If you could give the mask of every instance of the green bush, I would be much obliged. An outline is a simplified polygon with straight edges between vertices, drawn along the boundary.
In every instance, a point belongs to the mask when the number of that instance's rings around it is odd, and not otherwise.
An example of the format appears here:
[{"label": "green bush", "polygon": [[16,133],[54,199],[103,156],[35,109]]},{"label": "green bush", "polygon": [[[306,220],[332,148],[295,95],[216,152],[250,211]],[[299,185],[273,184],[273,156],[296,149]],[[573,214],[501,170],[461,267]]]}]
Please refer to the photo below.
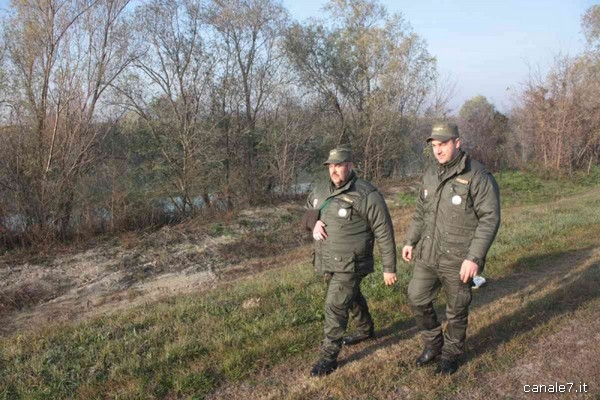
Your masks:
[{"label": "green bush", "polygon": [[399,207],[404,208],[411,208],[415,206],[417,198],[417,194],[416,193],[408,192],[399,192],[396,197],[396,201],[397,201]]},{"label": "green bush", "polygon": [[543,186],[540,178],[531,173],[519,171],[500,172],[496,176],[497,182],[501,189],[514,192],[534,192],[540,190]]}]

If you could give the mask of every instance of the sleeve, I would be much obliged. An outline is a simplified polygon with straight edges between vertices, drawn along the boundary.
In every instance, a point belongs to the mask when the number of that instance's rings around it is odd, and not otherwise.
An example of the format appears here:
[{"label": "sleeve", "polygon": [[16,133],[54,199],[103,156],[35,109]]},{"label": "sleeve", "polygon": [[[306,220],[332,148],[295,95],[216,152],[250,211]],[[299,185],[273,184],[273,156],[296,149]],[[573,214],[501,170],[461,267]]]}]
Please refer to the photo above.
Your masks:
[{"label": "sleeve", "polygon": [[382,195],[377,191],[373,191],[366,196],[363,204],[367,221],[371,228],[380,251],[384,272],[396,272],[396,266],[397,260],[395,239],[392,221],[388,208]]},{"label": "sleeve", "polygon": [[488,172],[483,172],[473,184],[471,191],[471,195],[473,202],[473,207],[478,219],[478,224],[469,248],[467,259],[475,262],[483,269],[487,253],[495,238],[499,228],[501,216],[499,190],[498,186],[493,176]]},{"label": "sleeve", "polygon": [[313,208],[314,191],[311,191],[309,194],[305,203],[305,210],[313,209],[314,207]]},{"label": "sleeve", "polygon": [[405,242],[404,240],[404,245],[415,246],[419,241],[422,235],[424,222],[424,194],[423,183],[419,191],[419,195],[416,202],[416,207],[413,216],[411,224],[407,232]]}]

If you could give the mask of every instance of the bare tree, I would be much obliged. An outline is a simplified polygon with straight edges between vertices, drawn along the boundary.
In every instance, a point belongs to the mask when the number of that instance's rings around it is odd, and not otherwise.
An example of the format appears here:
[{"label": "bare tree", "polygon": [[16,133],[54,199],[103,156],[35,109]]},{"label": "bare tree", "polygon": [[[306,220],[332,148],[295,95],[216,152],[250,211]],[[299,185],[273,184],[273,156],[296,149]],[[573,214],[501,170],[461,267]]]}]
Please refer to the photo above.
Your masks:
[{"label": "bare tree", "polygon": [[[227,146],[229,151],[225,156],[225,162],[228,166],[227,186],[235,185],[239,194],[250,200],[255,198],[258,193],[262,166],[258,164],[258,146],[261,140],[261,131],[257,125],[260,114],[264,112],[272,95],[287,79],[281,71],[285,66],[280,44],[287,21],[287,12],[280,2],[273,0],[236,0],[230,1],[214,0],[207,6],[207,18],[215,33],[214,47],[223,66],[220,70],[220,85],[214,93],[217,97],[215,101],[227,123],[220,125],[228,139]],[[237,165],[236,173],[241,179],[237,182],[230,182],[232,175],[230,171],[233,162]],[[238,146],[233,154],[230,150],[233,143]]]},{"label": "bare tree", "polygon": [[151,0],[137,7],[135,30],[137,40],[143,52],[117,86],[123,100],[122,104],[138,115],[140,124],[151,132],[154,146],[158,149],[158,157],[154,162],[155,167],[163,170],[165,187],[162,193],[156,193],[157,197],[167,196],[180,213],[191,213],[200,205],[194,199],[201,195],[205,204],[209,204],[210,173],[207,163],[210,146],[209,138],[212,128],[206,121],[209,110],[210,91],[215,66],[215,62],[205,45],[200,1],[190,0]]},{"label": "bare tree", "polygon": [[406,145],[405,139],[417,116],[424,112],[428,95],[435,80],[435,59],[428,54],[424,42],[399,15],[388,16],[385,8],[376,0],[332,0],[325,7],[330,16],[329,21],[316,21],[304,26],[297,24],[289,32],[286,45],[290,59],[301,75],[305,85],[320,93],[338,116],[340,123],[335,143],[351,142],[362,162],[361,167],[368,178],[377,179],[390,173],[399,160],[399,156]]},{"label": "bare tree", "polygon": [[556,61],[553,69],[545,80],[532,78],[526,84],[520,98],[521,104],[513,112],[519,134],[531,151],[529,156],[540,163],[546,169],[560,172],[567,172],[597,163],[599,159],[600,129],[600,104],[597,95],[599,89],[597,64],[584,57],[575,59],[560,57]]},{"label": "bare tree", "polygon": [[265,131],[260,144],[261,152],[268,166],[267,174],[274,182],[270,186],[278,185],[280,193],[290,193],[298,176],[311,157],[310,145],[316,136],[311,128],[312,120],[310,110],[305,109],[299,99],[285,93],[280,93],[278,105],[264,117]]},{"label": "bare tree", "polygon": [[77,181],[97,160],[95,149],[108,128],[97,119],[100,102],[106,91],[131,60],[128,50],[127,24],[124,19],[128,0],[63,1],[57,0],[38,1],[21,1],[12,3],[14,13],[4,26],[10,69],[14,77],[12,84],[13,95],[10,101],[12,130],[16,136],[13,151],[23,157],[11,164],[8,184],[20,209],[14,210],[27,218],[28,223],[58,231],[62,235],[67,235],[75,205]]},{"label": "bare tree", "polygon": [[534,73],[525,84],[512,114],[516,129],[517,136],[522,140],[524,150],[523,157],[538,163],[546,169],[560,173],[569,172],[575,169],[590,169],[592,165],[600,163],[600,101],[598,95],[600,91],[600,49],[598,40],[600,36],[600,6],[596,5],[589,8],[582,18],[582,28],[589,46],[586,52],[576,57],[556,57],[553,67],[546,77]]},{"label": "bare tree", "polygon": [[424,114],[427,119],[434,120],[444,120],[449,118],[453,110],[450,107],[450,103],[452,99],[456,94],[456,88],[457,82],[449,75],[441,76],[436,74],[427,108]]}]

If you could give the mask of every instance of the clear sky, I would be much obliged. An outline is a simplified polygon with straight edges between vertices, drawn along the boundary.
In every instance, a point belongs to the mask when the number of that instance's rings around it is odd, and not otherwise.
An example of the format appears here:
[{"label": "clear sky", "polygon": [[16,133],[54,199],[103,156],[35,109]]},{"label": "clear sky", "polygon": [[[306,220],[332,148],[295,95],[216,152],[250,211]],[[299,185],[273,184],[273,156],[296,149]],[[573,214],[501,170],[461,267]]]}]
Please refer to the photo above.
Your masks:
[{"label": "clear sky", "polygon": [[[532,70],[546,74],[556,55],[576,55],[584,49],[585,41],[581,32],[580,21],[584,11],[600,1],[584,0],[381,0],[390,13],[401,13],[417,33],[427,41],[429,52],[437,58],[439,72],[456,82],[456,96],[451,105],[456,112],[464,101],[477,95],[485,95],[501,112],[511,108],[511,98]],[[320,17],[326,0],[281,0],[294,18],[301,21],[311,17]],[[5,8],[9,0],[0,0],[0,8]]]},{"label": "clear sky", "polygon": [[[456,83],[456,96],[451,105],[457,112],[464,101],[477,95],[484,95],[502,112],[511,108],[511,97],[529,75],[530,70],[547,72],[557,54],[576,55],[584,49],[585,42],[580,25],[581,17],[588,8],[599,2],[587,0],[389,0],[382,0],[389,13],[401,13],[419,35],[427,41],[429,52],[437,58],[439,72],[444,76],[449,75]],[[283,3],[295,19],[302,21],[310,17],[320,17],[325,0],[283,0]]]}]

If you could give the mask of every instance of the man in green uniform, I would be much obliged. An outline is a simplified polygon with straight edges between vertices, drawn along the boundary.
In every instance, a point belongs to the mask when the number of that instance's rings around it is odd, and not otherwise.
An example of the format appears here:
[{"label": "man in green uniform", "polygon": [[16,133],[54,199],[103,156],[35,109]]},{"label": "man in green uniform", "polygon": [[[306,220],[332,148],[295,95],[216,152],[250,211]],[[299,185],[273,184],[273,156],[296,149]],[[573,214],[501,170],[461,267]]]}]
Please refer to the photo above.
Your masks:
[{"label": "man in green uniform", "polygon": [[[361,282],[374,268],[373,248],[376,240],[380,250],[384,273],[384,283],[389,286],[396,282],[396,249],[393,226],[388,209],[381,193],[370,183],[358,177],[353,169],[352,154],[348,148],[341,147],[332,150],[324,164],[328,166],[330,180],[316,187],[309,196],[307,202],[307,213],[312,214],[313,218],[307,218],[304,225],[312,231],[315,244],[314,265],[317,272],[324,275],[328,283],[324,309],[325,320],[324,327],[325,336],[321,346],[320,359],[311,372],[311,376],[320,376],[329,374],[337,368],[337,358],[343,344],[350,345],[374,337],[374,327],[367,303],[360,289]],[[343,336],[347,326],[349,315],[355,320],[356,334],[347,337]]]},{"label": "man in green uniform", "polygon": [[[413,218],[401,255],[405,261],[415,260],[413,275],[408,288],[408,295],[418,327],[424,340],[424,350],[416,361],[417,366],[427,365],[441,354],[441,360],[436,371],[441,374],[453,374],[458,368],[458,359],[463,354],[468,320],[468,308],[471,301],[471,279],[483,270],[486,256],[499,228],[500,215],[499,191],[495,179],[480,163],[470,158],[460,147],[460,140],[457,126],[453,124],[435,124],[427,141],[431,145],[437,164],[428,169],[423,178],[423,182]],[[444,333],[434,310],[433,302],[441,286],[444,290],[447,298],[446,316],[447,323]]]}]

